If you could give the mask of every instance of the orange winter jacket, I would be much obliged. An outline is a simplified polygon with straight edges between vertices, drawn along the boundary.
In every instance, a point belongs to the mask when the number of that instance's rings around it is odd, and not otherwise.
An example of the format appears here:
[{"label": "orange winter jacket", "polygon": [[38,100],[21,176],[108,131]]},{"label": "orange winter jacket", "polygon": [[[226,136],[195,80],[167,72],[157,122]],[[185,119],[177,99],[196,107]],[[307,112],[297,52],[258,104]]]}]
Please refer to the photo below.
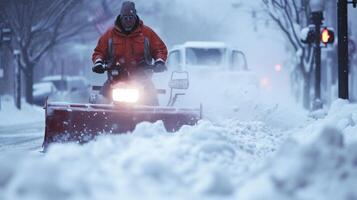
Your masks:
[{"label": "orange winter jacket", "polygon": [[107,62],[110,59],[108,47],[109,39],[112,38],[112,52],[114,53],[114,57],[112,63],[119,63],[121,66],[130,71],[135,69],[138,65],[140,63],[144,61],[144,40],[149,41],[150,53],[154,60],[161,60],[165,62],[167,58],[167,47],[157,34],[153,30],[147,26],[146,27],[140,19],[137,26],[131,33],[127,34],[121,30],[121,28],[117,25],[108,29],[100,38],[92,56],[93,63],[100,59]]}]

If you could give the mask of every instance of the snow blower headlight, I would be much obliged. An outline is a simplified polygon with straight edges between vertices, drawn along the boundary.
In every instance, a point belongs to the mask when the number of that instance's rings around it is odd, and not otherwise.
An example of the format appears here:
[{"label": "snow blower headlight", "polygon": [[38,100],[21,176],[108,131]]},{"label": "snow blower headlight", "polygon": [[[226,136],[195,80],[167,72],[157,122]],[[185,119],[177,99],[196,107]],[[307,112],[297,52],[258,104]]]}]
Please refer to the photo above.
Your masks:
[{"label": "snow blower headlight", "polygon": [[128,103],[136,103],[139,99],[139,92],[137,89],[119,88],[115,88],[114,90],[113,88],[112,95],[113,101],[117,102]]}]

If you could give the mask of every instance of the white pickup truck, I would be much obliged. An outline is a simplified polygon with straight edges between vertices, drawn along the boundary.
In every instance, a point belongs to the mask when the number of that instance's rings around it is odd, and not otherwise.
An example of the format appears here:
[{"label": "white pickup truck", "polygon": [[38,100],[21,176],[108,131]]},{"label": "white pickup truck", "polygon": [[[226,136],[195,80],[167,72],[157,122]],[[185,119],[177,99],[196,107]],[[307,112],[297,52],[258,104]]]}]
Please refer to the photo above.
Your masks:
[{"label": "white pickup truck", "polygon": [[180,70],[189,71],[197,69],[220,69],[236,71],[247,70],[248,68],[246,58],[244,53],[222,42],[216,42],[190,41],[192,42],[187,42],[181,45],[176,45],[169,51],[169,55],[167,61],[168,68],[171,70]]}]

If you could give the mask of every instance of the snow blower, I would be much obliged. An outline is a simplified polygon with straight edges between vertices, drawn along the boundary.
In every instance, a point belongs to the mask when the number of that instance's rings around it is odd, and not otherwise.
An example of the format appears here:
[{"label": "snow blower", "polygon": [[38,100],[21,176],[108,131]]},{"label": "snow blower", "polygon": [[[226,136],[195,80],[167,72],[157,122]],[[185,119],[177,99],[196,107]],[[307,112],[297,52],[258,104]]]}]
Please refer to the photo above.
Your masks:
[{"label": "snow blower", "polygon": [[[109,98],[97,93],[104,88],[101,86],[93,86],[92,90],[98,92],[92,95],[88,104],[81,104],[57,102],[46,102],[45,107],[46,123],[43,147],[45,149],[52,143],[59,143],[74,142],[82,144],[95,138],[96,136],[106,134],[120,134],[129,133],[134,130],[137,124],[143,122],[155,122],[161,120],[168,132],[173,132],[177,131],[184,125],[195,125],[202,117],[202,105],[198,108],[178,108],[174,107],[177,98],[185,93],[177,93],[178,90],[182,91],[189,87],[189,78],[187,72],[172,72],[169,84],[170,92],[169,102],[166,106],[148,105],[144,105],[142,99],[145,92],[136,81],[119,79],[115,77],[121,74],[120,70],[105,68],[111,81]],[[166,90],[156,90],[160,94],[166,93]]]}]

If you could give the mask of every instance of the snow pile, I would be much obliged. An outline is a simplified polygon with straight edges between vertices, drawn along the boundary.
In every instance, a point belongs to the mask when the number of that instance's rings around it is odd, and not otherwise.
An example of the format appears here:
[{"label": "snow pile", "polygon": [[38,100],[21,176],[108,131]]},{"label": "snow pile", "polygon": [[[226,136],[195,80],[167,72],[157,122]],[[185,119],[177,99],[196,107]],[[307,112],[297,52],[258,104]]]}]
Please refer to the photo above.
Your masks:
[{"label": "snow pile", "polygon": [[15,107],[13,100],[13,98],[9,96],[0,96],[1,100],[0,121],[0,127],[5,126],[23,124],[40,122],[44,122],[44,109],[41,107],[36,106],[32,106],[22,101],[22,108],[23,109],[19,110]]},{"label": "snow pile", "polygon": [[262,166],[261,158],[272,154],[284,138],[281,133],[277,133],[262,123],[258,122],[243,123],[235,121],[227,122],[227,127],[216,126],[207,121],[202,121],[197,127],[184,126],[177,134],[166,133],[161,121],[154,124],[146,123],[141,123],[132,134],[112,136],[99,137],[97,141],[81,146],[73,144],[53,145],[45,155],[5,156],[0,160],[0,199],[133,199],[205,199],[212,197],[227,199],[233,198],[237,187],[245,180],[252,169]]},{"label": "snow pile", "polygon": [[304,113],[294,105],[289,103],[287,95],[283,95],[281,88],[279,98],[271,94],[272,91],[263,91],[259,84],[259,79],[254,72],[226,73],[219,73],[207,71],[192,79],[190,90],[185,98],[177,104],[188,102],[197,105],[203,102],[205,116],[212,121],[201,121],[197,127],[184,126],[180,131],[174,134],[165,132],[162,122],[158,122],[154,124],[146,123],[139,124],[133,134],[99,137],[96,141],[80,146],[73,144],[53,145],[46,154],[0,155],[0,199],[10,200],[15,199],[194,199],[235,199],[239,187],[249,180],[256,171],[264,167],[265,159],[272,158],[281,145],[305,118]]},{"label": "snow pile", "polygon": [[328,110],[320,110],[315,112],[311,114],[312,117],[318,119],[297,133],[294,138],[298,143],[305,144],[312,143],[317,140],[322,130],[327,126],[331,126],[335,127],[343,132],[344,137],[347,144],[357,142],[357,134],[356,136],[357,128],[356,124],[357,122],[357,104],[352,104],[345,100],[339,99],[333,102],[331,106]]},{"label": "snow pile", "polygon": [[255,177],[243,186],[238,192],[238,199],[244,199],[254,200],[263,199],[357,199],[357,193],[354,188],[357,184],[357,138],[356,133],[357,129],[356,125],[357,119],[357,106],[342,100],[337,100],[332,105],[325,118],[316,121],[307,127],[299,134],[295,138],[284,144],[277,155],[257,177]]}]

